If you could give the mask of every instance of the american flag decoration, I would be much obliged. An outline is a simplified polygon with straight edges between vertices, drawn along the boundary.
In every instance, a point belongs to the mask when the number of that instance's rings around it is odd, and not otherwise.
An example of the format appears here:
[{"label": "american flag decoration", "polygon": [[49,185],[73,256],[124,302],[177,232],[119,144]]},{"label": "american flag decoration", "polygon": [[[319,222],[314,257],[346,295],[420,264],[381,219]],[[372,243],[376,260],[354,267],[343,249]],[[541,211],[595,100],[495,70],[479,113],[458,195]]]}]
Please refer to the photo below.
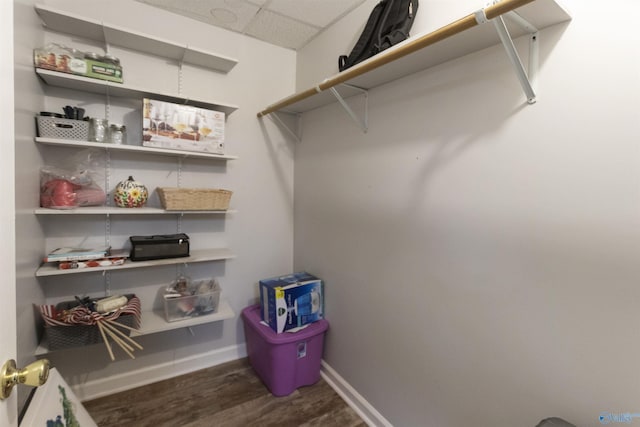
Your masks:
[{"label": "american flag decoration", "polygon": [[[107,313],[100,313],[94,310],[95,305],[83,301],[77,298],[80,304],[68,310],[57,309],[55,305],[40,305],[39,309],[46,326],[51,327],[71,327],[81,325],[89,326],[96,325],[99,330],[112,361],[115,359],[108,337],[121,347],[125,353],[134,359],[134,347],[143,350],[141,346],[119,328],[132,332],[139,332],[141,317],[141,303],[137,296],[128,297],[126,304]],[[134,319],[134,328],[115,322],[122,315],[131,315]]]}]

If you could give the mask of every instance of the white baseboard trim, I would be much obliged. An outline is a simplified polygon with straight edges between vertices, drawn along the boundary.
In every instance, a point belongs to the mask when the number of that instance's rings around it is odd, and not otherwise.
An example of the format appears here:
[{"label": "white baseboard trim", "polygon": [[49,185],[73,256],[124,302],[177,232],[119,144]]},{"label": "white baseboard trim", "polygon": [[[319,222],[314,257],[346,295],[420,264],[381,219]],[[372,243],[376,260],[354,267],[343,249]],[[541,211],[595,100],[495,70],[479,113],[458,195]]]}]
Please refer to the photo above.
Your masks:
[{"label": "white baseboard trim", "polygon": [[321,362],[321,375],[323,378],[363,420],[368,426],[377,427],[393,427],[393,425],[387,420],[361,395],[348,383],[329,365],[323,359]]},{"label": "white baseboard trim", "polygon": [[190,357],[174,360],[170,362],[143,368],[121,374],[82,383],[71,387],[76,396],[82,401],[86,401],[156,382],[239,359],[247,357],[245,344],[231,346]]}]

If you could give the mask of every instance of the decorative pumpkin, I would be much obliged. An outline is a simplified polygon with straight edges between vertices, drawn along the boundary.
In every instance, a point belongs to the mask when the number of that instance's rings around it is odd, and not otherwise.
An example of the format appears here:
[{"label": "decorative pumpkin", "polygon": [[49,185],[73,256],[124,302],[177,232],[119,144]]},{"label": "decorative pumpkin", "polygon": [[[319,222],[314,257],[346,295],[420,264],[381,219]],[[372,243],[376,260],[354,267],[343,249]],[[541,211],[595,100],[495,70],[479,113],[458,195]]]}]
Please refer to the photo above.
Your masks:
[{"label": "decorative pumpkin", "polygon": [[132,208],[144,206],[148,198],[148,189],[141,183],[135,181],[133,177],[129,176],[127,180],[122,181],[115,187],[114,201],[117,207]]}]

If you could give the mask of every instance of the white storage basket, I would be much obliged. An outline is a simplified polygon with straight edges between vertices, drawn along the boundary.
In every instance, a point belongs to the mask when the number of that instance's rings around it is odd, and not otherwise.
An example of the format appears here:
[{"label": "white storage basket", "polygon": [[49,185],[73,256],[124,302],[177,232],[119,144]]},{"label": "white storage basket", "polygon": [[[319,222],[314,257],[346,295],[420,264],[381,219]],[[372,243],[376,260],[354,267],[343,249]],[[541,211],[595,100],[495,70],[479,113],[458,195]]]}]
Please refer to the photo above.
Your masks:
[{"label": "white storage basket", "polygon": [[75,120],[45,116],[36,116],[38,136],[48,138],[63,139],[82,140],[87,141],[89,136],[89,122],[87,121]]}]

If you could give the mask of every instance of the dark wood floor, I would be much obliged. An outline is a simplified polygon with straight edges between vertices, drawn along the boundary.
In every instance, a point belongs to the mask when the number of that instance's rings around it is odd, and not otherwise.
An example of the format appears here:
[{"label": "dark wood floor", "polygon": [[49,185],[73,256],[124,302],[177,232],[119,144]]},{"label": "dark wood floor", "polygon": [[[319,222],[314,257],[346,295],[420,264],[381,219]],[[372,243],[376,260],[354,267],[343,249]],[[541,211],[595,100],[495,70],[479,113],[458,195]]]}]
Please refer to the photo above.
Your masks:
[{"label": "dark wood floor", "polygon": [[241,359],[197,372],[93,400],[84,402],[85,407],[99,426],[155,426],[189,427],[278,426],[366,427],[366,425],[323,379],[311,386],[302,387],[285,397],[274,397],[258,378],[246,359]]}]

